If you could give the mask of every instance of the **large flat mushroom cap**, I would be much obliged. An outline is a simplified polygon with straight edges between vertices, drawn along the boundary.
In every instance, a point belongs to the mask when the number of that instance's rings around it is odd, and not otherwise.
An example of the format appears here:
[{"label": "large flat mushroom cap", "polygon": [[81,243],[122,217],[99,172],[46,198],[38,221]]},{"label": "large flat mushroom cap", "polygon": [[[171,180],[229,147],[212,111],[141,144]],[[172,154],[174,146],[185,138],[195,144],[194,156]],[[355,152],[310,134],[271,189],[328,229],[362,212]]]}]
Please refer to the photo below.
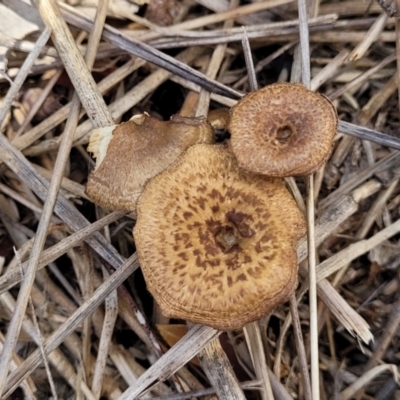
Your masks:
[{"label": "large flat mushroom cap", "polygon": [[281,180],[253,174],[240,170],[234,157],[225,146],[205,145],[194,145],[176,163],[148,183],[137,204],[137,222],[133,233],[140,264],[149,289],[165,315],[208,325],[221,330],[230,330],[238,328],[265,315],[288,298],[297,285],[297,242],[305,232],[304,218]]},{"label": "large flat mushroom cap", "polygon": [[230,146],[241,167],[250,171],[276,177],[301,176],[315,172],[329,156],[332,150],[333,140],[336,133],[338,120],[336,110],[331,101],[321,94],[308,90],[302,84],[286,83],[278,83],[267,86],[244,97],[231,109],[231,117],[229,128],[231,135]]},{"label": "large flat mushroom cap", "polygon": [[170,121],[161,121],[145,114],[143,114],[134,119],[116,126],[111,132],[109,127],[96,130],[90,140],[88,150],[94,152],[97,159],[96,168],[90,173],[86,187],[86,193],[95,203],[112,210],[118,210],[131,211],[135,209],[137,200],[148,180],[168,167],[176,161],[187,148],[197,143],[212,143],[214,139],[214,130],[204,117],[192,118],[187,118],[177,115],[172,117]]}]

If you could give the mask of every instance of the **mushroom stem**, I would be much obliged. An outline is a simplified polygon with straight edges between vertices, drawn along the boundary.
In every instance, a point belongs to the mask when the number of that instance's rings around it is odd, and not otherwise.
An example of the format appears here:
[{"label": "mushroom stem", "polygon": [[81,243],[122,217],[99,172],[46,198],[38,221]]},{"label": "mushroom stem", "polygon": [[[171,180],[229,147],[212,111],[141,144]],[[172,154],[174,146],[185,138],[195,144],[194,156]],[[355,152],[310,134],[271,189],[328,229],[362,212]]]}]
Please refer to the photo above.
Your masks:
[{"label": "mushroom stem", "polygon": [[228,253],[231,249],[239,244],[239,237],[238,233],[236,229],[230,226],[226,226],[221,228],[215,237],[216,242],[221,246],[224,252],[224,253]]}]

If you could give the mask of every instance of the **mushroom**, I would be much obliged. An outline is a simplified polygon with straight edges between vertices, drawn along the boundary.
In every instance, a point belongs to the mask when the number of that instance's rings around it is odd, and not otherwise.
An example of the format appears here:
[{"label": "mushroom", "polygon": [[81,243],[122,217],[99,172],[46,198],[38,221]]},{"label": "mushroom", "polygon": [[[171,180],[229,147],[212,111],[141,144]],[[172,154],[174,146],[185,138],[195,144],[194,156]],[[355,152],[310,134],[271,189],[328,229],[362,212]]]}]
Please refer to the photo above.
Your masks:
[{"label": "mushroom", "polygon": [[87,151],[92,152],[97,160],[95,170],[90,173],[86,188],[86,194],[96,203],[112,210],[120,210],[131,211],[135,209],[136,202],[147,181],[168,167],[189,147],[197,143],[212,143],[214,139],[214,130],[204,117],[192,118],[187,118],[175,115],[167,122],[161,121],[146,114],[140,114],[129,121],[116,126],[101,128],[93,131]]},{"label": "mushroom", "polygon": [[262,317],[287,299],[297,285],[297,259],[296,244],[306,231],[304,218],[281,180],[243,171],[226,146],[201,144],[192,147],[172,166],[151,180],[146,186],[137,204],[137,222],[133,232],[138,257],[148,288],[166,316],[208,325],[221,330],[233,330]]},{"label": "mushroom", "polygon": [[230,113],[228,109],[224,109],[220,108],[216,109],[209,112],[207,118],[208,122],[212,125],[215,130],[222,130],[227,129],[229,124],[230,118]]},{"label": "mushroom", "polygon": [[329,156],[332,150],[333,140],[337,130],[338,119],[336,109],[328,98],[318,93],[310,91],[300,84],[288,83],[276,83],[244,96],[231,110],[231,117],[229,128],[231,134],[230,145],[231,150],[236,157],[240,166],[244,169],[258,173],[276,177],[301,176],[309,174],[317,170]]}]

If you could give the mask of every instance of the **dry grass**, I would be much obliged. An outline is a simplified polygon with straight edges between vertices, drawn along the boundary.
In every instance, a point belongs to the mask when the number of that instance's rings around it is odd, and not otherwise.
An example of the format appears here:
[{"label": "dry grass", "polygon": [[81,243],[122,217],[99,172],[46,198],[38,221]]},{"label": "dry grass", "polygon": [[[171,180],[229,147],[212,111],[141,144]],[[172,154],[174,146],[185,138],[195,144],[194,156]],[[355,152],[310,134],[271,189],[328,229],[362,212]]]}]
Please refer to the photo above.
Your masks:
[{"label": "dry grass", "polygon": [[[120,399],[151,398],[174,399],[207,398],[234,399],[399,399],[400,299],[399,295],[400,239],[400,147],[398,85],[400,50],[400,22],[385,12],[395,10],[395,5],[372,1],[271,0],[246,4],[237,0],[164,0],[151,12],[140,7],[139,15],[132,13],[132,3],[99,0],[96,17],[80,13],[79,5],[56,4],[54,0],[36,0],[37,9],[16,1],[3,1],[24,18],[42,20],[46,26],[35,36],[16,39],[0,34],[0,44],[7,49],[8,69],[0,75],[0,160],[1,164],[0,201],[0,399]],[[200,325],[186,327],[183,321],[171,321],[163,316],[145,288],[131,234],[136,215],[99,209],[84,195],[84,186],[93,162],[85,149],[92,128],[128,120],[133,114],[144,111],[164,119],[180,111],[188,116],[206,115],[209,110],[231,107],[244,93],[280,80],[299,81],[333,99],[341,121],[330,160],[312,177],[286,180],[301,209],[308,214],[309,235],[299,243],[299,287],[290,300],[260,321],[228,334]]]}]

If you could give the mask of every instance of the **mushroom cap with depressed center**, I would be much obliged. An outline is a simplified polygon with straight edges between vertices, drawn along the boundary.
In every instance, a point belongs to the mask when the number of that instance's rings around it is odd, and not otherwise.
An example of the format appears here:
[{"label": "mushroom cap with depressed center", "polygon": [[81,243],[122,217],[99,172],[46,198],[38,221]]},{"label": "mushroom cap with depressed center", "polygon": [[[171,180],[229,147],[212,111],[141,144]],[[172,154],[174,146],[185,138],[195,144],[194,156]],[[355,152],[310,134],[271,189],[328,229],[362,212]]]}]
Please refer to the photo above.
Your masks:
[{"label": "mushroom cap with depressed center", "polygon": [[174,163],[187,148],[197,143],[212,143],[214,139],[214,130],[204,117],[192,118],[187,118],[176,115],[166,122],[161,121],[146,114],[142,114],[129,121],[113,127],[108,127],[95,130],[90,139],[88,150],[93,151],[97,161],[95,169],[90,173],[86,188],[86,193],[95,203],[112,210],[120,210],[131,211],[135,209],[136,202],[147,181]]},{"label": "mushroom cap with depressed center", "polygon": [[284,83],[276,83],[244,96],[231,110],[231,117],[229,128],[231,134],[230,147],[242,168],[258,173],[276,177],[303,176],[316,171],[330,155],[338,123],[337,112],[331,101],[321,94],[308,90],[302,84]]},{"label": "mushroom cap with depressed center", "polygon": [[172,166],[154,178],[148,183],[137,204],[137,222],[133,233],[139,261],[148,287],[165,315],[208,325],[221,330],[233,330],[262,317],[287,299],[297,285],[297,242],[305,232],[305,219],[281,180],[246,172],[239,168],[234,157],[225,146],[199,144],[192,147]]}]

